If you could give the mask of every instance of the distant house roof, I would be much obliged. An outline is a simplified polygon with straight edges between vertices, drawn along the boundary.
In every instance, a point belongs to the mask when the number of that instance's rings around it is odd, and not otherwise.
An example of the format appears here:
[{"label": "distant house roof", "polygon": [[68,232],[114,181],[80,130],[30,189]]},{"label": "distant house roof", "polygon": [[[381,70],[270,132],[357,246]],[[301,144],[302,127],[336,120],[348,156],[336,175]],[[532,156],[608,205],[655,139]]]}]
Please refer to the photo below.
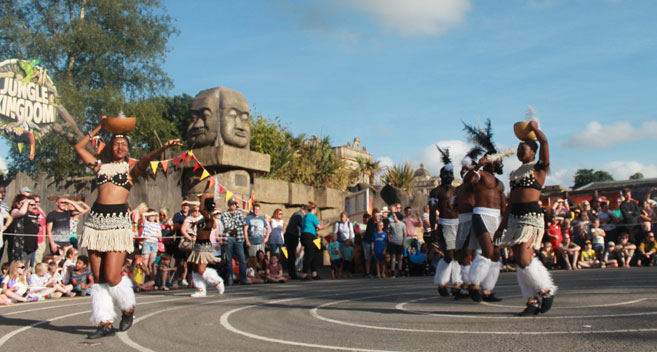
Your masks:
[{"label": "distant house roof", "polygon": [[588,184],[576,189],[572,191],[572,193],[585,192],[595,190],[608,190],[621,189],[626,187],[630,188],[656,186],[657,184],[657,178],[643,178],[645,179],[629,180],[607,181],[592,182]]}]

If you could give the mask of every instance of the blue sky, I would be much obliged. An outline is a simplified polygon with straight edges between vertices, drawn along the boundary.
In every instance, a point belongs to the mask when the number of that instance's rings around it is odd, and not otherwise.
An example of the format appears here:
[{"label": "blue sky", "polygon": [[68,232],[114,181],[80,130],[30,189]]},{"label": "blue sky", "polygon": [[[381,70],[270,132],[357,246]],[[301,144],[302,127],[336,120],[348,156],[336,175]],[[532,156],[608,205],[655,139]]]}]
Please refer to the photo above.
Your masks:
[{"label": "blue sky", "polygon": [[[472,123],[491,118],[498,145],[516,146],[512,123],[523,120],[529,104],[535,109],[550,143],[553,165],[548,184],[572,185],[572,177],[577,168],[603,169],[621,180],[638,171],[649,177],[657,177],[657,165],[652,148],[657,136],[657,5],[654,1],[601,0],[597,1],[527,0],[489,1],[351,0],[185,1],[169,0],[164,2],[181,33],[170,41],[170,50],[164,68],[176,83],[172,94],[186,93],[193,96],[202,90],[222,85],[242,92],[254,110],[270,118],[279,117],[293,132],[329,136],[335,145],[342,145],[358,136],[371,154],[385,163],[411,161],[436,173],[441,166],[434,145],[450,146],[458,159],[467,148],[460,120]],[[507,160],[507,169],[518,165],[517,161]]]}]

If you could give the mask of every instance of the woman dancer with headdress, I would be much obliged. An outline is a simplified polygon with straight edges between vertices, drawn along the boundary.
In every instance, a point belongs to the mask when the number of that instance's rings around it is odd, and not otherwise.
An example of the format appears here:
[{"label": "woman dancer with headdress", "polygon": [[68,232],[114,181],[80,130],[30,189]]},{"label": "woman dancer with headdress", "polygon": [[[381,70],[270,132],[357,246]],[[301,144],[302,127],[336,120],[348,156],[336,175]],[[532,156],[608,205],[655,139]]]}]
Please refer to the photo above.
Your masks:
[{"label": "woman dancer with headdress", "polygon": [[[524,297],[527,301],[527,307],[518,315],[523,316],[545,313],[550,310],[557,289],[548,271],[538,258],[532,258],[535,250],[539,248],[544,234],[544,214],[538,202],[540,198],[542,186],[545,182],[549,166],[549,151],[547,138],[544,133],[540,130],[536,121],[531,121],[528,128],[534,132],[540,146],[533,140],[525,140],[519,143],[517,151],[517,158],[524,164],[510,174],[510,205],[504,215],[502,225],[495,235],[495,238],[501,238],[500,245],[507,247],[512,247],[518,266],[517,275],[518,282]],[[538,163],[534,161],[538,149],[539,155]]]},{"label": "woman dancer with headdress", "polygon": [[111,140],[98,159],[86,149],[89,142],[102,128],[103,115],[98,126],[77,142],[75,149],[85,164],[95,172],[98,189],[98,196],[87,218],[79,246],[87,248],[93,273],[97,283],[92,286],[92,312],[90,320],[98,329],[87,337],[93,339],[114,334],[115,330],[111,325],[115,317],[114,306],[118,307],[122,312],[119,330],[126,331],[132,324],[136,301],[130,278],[120,276],[126,253],[133,252],[133,237],[131,229],[131,222],[126,203],[133,184],[146,169],[152,159],[157,157],[170,147],[182,145],[178,139],[170,140],[161,147],[145,155],[137,162],[131,165],[128,161],[129,141],[128,136],[116,134],[112,136]]},{"label": "woman dancer with headdress", "polygon": [[[223,280],[214,268],[208,268],[208,264],[212,264],[218,262],[217,258],[213,255],[214,250],[210,238],[212,231],[217,229],[215,219],[212,214],[215,209],[215,203],[213,199],[213,194],[203,194],[200,199],[200,209],[203,219],[196,225],[196,229],[192,239],[194,245],[187,262],[195,265],[192,274],[192,280],[197,291],[190,296],[195,297],[205,297],[207,284],[216,288],[220,295],[224,293],[225,288]],[[189,222],[185,221],[182,228],[189,226]]]}]

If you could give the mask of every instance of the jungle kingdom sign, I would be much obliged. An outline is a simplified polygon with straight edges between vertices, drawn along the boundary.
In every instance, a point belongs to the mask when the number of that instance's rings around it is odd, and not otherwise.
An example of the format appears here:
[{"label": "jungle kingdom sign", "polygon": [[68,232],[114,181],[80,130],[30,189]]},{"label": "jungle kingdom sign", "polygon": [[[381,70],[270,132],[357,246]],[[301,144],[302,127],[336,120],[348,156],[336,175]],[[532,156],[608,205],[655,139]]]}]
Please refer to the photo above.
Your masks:
[{"label": "jungle kingdom sign", "polygon": [[11,59],[0,62],[0,132],[9,139],[17,143],[20,152],[25,142],[30,144],[30,161],[34,158],[36,142],[45,134],[49,132],[56,119],[57,114],[56,103],[56,89],[46,70],[38,65],[39,60],[29,60]]}]

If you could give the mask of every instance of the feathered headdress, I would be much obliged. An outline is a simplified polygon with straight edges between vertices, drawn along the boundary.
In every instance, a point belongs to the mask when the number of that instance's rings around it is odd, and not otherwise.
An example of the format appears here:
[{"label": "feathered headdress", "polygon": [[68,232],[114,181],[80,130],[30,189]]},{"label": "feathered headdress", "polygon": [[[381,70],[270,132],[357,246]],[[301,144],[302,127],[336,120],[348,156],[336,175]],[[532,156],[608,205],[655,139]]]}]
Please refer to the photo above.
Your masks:
[{"label": "feathered headdress", "polygon": [[464,158],[461,160],[461,164],[463,167],[470,168],[474,165],[474,161],[478,159],[480,155],[484,154],[484,149],[478,146],[475,146],[469,150],[466,154]]},{"label": "feathered headdress", "polygon": [[480,125],[476,128],[472,126],[468,125],[464,122],[464,129],[468,135],[468,139],[477,146],[483,149],[486,154],[487,159],[493,162],[514,154],[513,148],[499,153],[492,139],[493,134],[492,131],[492,127],[490,119],[487,119],[483,129]]},{"label": "feathered headdress", "polygon": [[441,161],[442,161],[444,165],[444,169],[448,171],[453,171],[453,166],[449,150],[449,148],[441,149],[436,143],[436,146],[438,150],[441,154]]}]

